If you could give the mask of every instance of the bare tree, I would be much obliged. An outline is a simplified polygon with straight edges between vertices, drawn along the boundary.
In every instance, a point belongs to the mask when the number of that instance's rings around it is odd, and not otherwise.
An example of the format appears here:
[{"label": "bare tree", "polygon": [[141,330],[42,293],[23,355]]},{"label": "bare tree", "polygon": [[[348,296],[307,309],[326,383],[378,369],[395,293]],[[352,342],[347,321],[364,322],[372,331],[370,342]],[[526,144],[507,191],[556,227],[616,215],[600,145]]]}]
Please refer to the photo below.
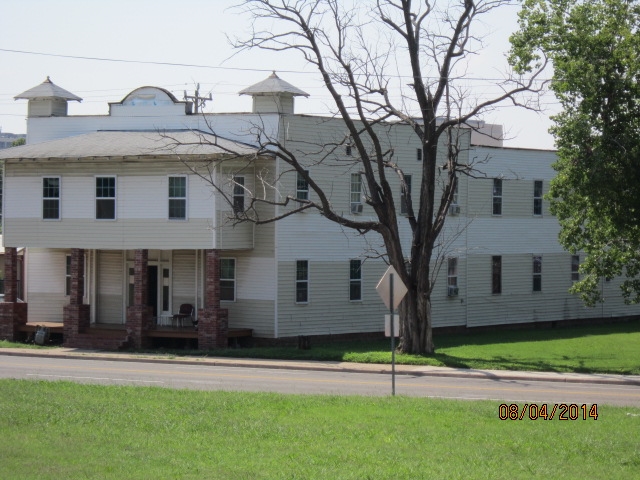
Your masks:
[{"label": "bare tree", "polygon": [[[375,232],[382,238],[386,260],[394,267],[409,290],[401,305],[401,351],[420,354],[433,352],[431,298],[435,278],[434,273],[442,264],[433,258],[444,243],[439,239],[456,190],[459,175],[470,173],[470,164],[460,161],[460,136],[477,126],[477,117],[505,101],[527,108],[535,108],[536,93],[542,88],[537,78],[542,69],[525,78],[508,75],[498,86],[500,90],[492,99],[478,99],[469,93],[463,83],[467,59],[483,44],[474,29],[479,16],[510,2],[503,0],[452,0],[441,5],[434,1],[388,0],[367,1],[345,0],[247,0],[241,5],[253,19],[251,36],[233,42],[239,50],[260,49],[299,54],[319,72],[335,107],[334,115],[344,123],[346,135],[331,145],[324,145],[324,161],[329,161],[332,150],[346,144],[354,149],[366,191],[365,200],[376,215],[364,221],[335,210],[324,186],[311,175],[301,156],[278,139],[258,134],[261,152],[275,155],[300,176],[314,193],[314,199],[276,196],[272,201],[279,204],[296,203],[295,207],[271,219],[243,213],[236,220],[266,223],[308,209],[316,209],[328,220],[362,233]],[[423,155],[421,180],[415,208],[400,165],[395,161],[393,145],[388,140],[389,125],[408,125],[421,144]],[[403,252],[400,221],[408,222],[412,237],[409,252]],[[396,174],[402,186],[400,198],[395,198],[390,182]],[[397,201],[405,204],[407,216],[398,217]],[[255,201],[265,201],[266,196],[252,195]],[[274,186],[278,179],[269,178]]]}]

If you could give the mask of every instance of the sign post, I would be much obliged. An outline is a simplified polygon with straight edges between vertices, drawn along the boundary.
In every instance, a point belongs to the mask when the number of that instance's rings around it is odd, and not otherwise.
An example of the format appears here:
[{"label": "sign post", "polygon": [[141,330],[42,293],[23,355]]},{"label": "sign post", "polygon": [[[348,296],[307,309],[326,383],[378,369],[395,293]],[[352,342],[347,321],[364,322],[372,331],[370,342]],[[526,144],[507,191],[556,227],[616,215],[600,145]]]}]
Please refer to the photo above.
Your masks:
[{"label": "sign post", "polygon": [[398,275],[393,266],[390,266],[380,280],[376,288],[378,293],[389,310],[390,324],[391,347],[392,359],[392,395],[395,395],[395,337],[397,333],[394,322],[395,318],[394,311],[406,294],[408,290]]}]

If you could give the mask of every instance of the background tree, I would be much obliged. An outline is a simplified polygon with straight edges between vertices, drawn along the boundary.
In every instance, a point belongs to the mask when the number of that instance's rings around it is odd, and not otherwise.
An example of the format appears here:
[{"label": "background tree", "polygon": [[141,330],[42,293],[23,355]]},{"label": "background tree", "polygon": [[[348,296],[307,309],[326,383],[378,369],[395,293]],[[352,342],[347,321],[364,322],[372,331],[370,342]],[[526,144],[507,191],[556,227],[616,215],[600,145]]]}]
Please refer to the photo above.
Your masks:
[{"label": "background tree", "polygon": [[[401,323],[400,350],[413,353],[432,353],[434,349],[432,334],[431,295],[434,285],[434,256],[456,188],[459,175],[468,171],[469,166],[459,163],[460,145],[458,135],[460,127],[474,128],[474,119],[504,100],[531,108],[530,99],[521,95],[533,91],[538,71],[525,78],[508,77],[498,84],[499,91],[494,98],[478,100],[463,82],[469,56],[477,52],[481,45],[478,29],[486,29],[477,21],[482,15],[509,2],[502,0],[454,0],[445,2],[400,0],[357,1],[345,0],[246,0],[242,5],[253,19],[251,35],[234,43],[240,49],[260,49],[300,55],[319,72],[325,89],[331,97],[335,116],[344,122],[346,133],[344,142],[349,142],[359,162],[367,195],[365,201],[376,213],[372,219],[359,221],[334,209],[321,183],[313,180],[302,158],[272,138],[263,138],[262,147],[285,162],[306,181],[317,200],[286,198],[283,202],[297,202],[299,206],[286,215],[310,208],[318,210],[326,219],[360,232],[376,232],[382,239],[385,257],[396,270],[409,291],[400,307]],[[382,126],[391,123],[409,125],[422,147],[423,159],[419,188],[409,189]],[[410,251],[403,251],[400,221],[408,222],[411,234]],[[395,198],[389,179],[398,176],[402,187],[401,198]],[[398,218],[397,207],[400,200],[407,208],[407,216]],[[444,170],[442,185],[436,185],[438,166]],[[257,223],[271,221],[252,219]]]},{"label": "background tree", "polygon": [[536,67],[542,59],[549,58],[553,61],[554,71],[551,87],[562,105],[562,112],[554,117],[553,133],[558,149],[558,160],[554,167],[558,173],[550,188],[551,211],[558,216],[561,226],[560,243],[573,253],[585,252],[587,256],[580,268],[581,280],[572,287],[590,306],[601,299],[599,285],[603,278],[625,275],[622,292],[627,302],[638,302],[640,298],[640,139],[640,6],[636,0],[527,0],[520,15],[520,31],[512,37],[511,60],[519,71],[524,72]]}]

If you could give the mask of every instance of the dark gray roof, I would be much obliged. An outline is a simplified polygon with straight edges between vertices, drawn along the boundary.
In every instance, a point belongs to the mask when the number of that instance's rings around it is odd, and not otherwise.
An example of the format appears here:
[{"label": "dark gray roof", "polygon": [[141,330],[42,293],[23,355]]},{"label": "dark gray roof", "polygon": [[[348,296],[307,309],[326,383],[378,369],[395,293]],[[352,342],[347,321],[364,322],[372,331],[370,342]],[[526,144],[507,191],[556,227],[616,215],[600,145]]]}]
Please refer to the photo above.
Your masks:
[{"label": "dark gray roof", "polygon": [[288,94],[294,96],[303,96],[307,97],[310,95],[278,77],[274,71],[268,78],[258,83],[246,88],[239,92],[240,95],[261,95],[284,94]]},{"label": "dark gray roof", "polygon": [[56,98],[81,102],[83,99],[66,90],[56,85],[47,77],[43,83],[24,92],[14,97],[14,99],[27,99],[29,100],[37,98]]},{"label": "dark gray roof", "polygon": [[155,131],[101,131],[74,136],[32,145],[28,145],[0,150],[0,160],[13,159],[77,158],[96,157],[134,157],[147,156],[151,157],[166,156],[208,156],[225,154],[246,156],[255,154],[257,149],[251,146],[198,131],[186,130],[161,132]]}]

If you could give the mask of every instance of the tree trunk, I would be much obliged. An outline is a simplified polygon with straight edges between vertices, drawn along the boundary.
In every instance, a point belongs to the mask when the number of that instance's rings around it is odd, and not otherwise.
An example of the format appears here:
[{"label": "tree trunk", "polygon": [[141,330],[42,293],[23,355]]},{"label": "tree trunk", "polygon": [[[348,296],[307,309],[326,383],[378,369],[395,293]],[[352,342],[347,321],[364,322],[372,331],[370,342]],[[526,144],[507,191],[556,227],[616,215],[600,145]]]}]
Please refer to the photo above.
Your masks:
[{"label": "tree trunk", "polygon": [[431,313],[431,302],[430,295],[426,294],[418,294],[415,287],[409,289],[399,308],[401,327],[401,339],[398,349],[404,353],[417,354],[421,355],[434,353],[434,348],[431,324],[432,320]]}]

